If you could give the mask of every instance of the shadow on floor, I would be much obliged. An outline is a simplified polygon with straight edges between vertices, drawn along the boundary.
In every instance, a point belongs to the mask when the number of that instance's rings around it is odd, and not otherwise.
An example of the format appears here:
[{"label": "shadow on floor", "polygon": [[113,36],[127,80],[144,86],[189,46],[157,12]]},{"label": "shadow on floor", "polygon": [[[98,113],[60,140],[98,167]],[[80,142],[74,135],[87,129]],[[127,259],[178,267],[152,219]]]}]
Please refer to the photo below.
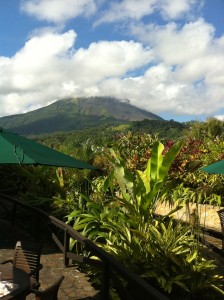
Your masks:
[{"label": "shadow on floor", "polygon": [[[75,267],[70,267],[68,268],[64,267],[64,259],[63,255],[56,246],[53,246],[53,244],[44,244],[44,246],[41,257],[41,261],[43,268],[40,272],[40,278],[41,288],[45,289],[47,287],[57,280],[59,276],[64,275],[65,277],[64,281],[63,281],[58,294],[60,300],[100,300],[99,291],[95,290],[91,283],[89,278],[86,274],[81,272]],[[12,258],[13,257],[15,245],[18,240],[34,240],[31,236],[25,233],[15,226],[13,226],[5,220],[0,220],[0,261]],[[30,294],[25,300],[34,300],[34,295]]]}]

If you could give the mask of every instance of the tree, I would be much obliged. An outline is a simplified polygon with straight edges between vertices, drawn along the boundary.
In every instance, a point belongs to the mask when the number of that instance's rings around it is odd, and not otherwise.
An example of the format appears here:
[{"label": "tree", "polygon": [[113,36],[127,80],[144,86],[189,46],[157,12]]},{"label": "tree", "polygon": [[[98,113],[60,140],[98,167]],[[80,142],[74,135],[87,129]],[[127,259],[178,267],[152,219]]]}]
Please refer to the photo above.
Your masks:
[{"label": "tree", "polygon": [[204,140],[213,140],[213,141],[217,138],[223,138],[224,136],[224,121],[219,120],[216,118],[209,118],[204,122],[199,122],[201,121],[193,122],[191,126],[191,127],[184,132],[184,135],[187,137]]}]

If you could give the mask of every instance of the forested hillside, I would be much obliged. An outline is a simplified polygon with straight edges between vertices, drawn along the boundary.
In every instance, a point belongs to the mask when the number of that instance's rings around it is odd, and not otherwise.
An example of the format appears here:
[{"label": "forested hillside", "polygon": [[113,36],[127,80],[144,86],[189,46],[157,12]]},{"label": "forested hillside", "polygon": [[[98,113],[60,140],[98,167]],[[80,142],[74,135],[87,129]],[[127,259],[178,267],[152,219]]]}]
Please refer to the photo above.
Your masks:
[{"label": "forested hillside", "polygon": [[128,124],[129,122],[136,121],[141,121],[145,119],[150,120],[162,120],[162,118],[150,112],[138,108],[132,105],[127,101],[123,101],[109,97],[91,97],[89,98],[72,98],[59,100],[45,107],[32,111],[23,114],[8,116],[0,118],[0,127],[10,129],[20,134],[30,136],[60,132],[67,132],[75,130],[79,130],[106,125]]},{"label": "forested hillside", "polygon": [[184,130],[185,130],[189,127],[191,123],[181,123],[173,121],[155,120],[142,120],[144,121],[129,122],[131,123],[116,125],[104,125],[92,128],[88,128],[65,133],[65,132],[43,135],[35,136],[35,139],[43,143],[47,143],[50,145],[54,146],[55,142],[56,144],[77,145],[88,140],[94,141],[95,144],[106,146],[112,143],[112,141],[117,141],[117,136],[124,135],[130,132],[134,134],[148,134],[152,136],[156,137],[161,140],[177,140],[182,138]]}]

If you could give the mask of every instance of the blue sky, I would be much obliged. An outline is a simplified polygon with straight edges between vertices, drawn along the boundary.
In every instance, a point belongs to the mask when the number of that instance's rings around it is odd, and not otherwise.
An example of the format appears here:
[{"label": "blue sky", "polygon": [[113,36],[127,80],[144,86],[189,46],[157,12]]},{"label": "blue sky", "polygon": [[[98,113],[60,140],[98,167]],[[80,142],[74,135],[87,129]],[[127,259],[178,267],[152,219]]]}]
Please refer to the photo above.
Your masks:
[{"label": "blue sky", "polygon": [[58,99],[68,97],[113,96],[123,100],[128,99],[134,105],[152,112],[166,119],[173,119],[178,121],[203,120],[214,115],[224,121],[224,0],[68,0],[0,0],[0,117],[13,114],[23,113],[49,104]]}]

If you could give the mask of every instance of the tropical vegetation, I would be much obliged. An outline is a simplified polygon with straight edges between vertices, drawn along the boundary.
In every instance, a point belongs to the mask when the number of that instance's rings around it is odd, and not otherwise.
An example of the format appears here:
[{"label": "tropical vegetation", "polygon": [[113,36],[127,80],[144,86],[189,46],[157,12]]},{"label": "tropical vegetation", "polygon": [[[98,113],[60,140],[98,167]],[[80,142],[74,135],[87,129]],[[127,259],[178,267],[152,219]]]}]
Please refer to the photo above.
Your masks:
[{"label": "tropical vegetation", "polygon": [[[146,281],[152,284],[165,293],[172,299],[223,299],[223,279],[217,270],[216,262],[205,255],[205,250],[199,242],[200,233],[198,223],[190,224],[184,224],[174,219],[172,210],[167,216],[156,216],[155,211],[157,205],[163,201],[175,205],[175,210],[191,203],[201,204],[224,205],[224,177],[220,175],[212,175],[201,171],[201,167],[219,160],[224,159],[224,122],[214,119],[209,119],[205,122],[192,122],[188,125],[187,130],[181,129],[181,136],[171,139],[171,137],[163,138],[156,131],[152,134],[147,131],[146,121],[142,122],[144,130],[140,129],[140,123],[135,124],[135,129],[124,126],[119,126],[114,130],[103,130],[101,134],[91,135],[91,129],[83,135],[77,132],[69,135],[58,134],[38,139],[43,143],[63,152],[89,162],[98,167],[97,171],[62,169],[57,169],[42,167],[2,167],[0,171],[4,174],[2,187],[7,188],[15,186],[18,190],[18,196],[25,201],[32,201],[33,205],[37,205],[54,214],[68,223],[98,245],[116,257]],[[71,241],[71,249],[79,251],[75,241]]]}]

